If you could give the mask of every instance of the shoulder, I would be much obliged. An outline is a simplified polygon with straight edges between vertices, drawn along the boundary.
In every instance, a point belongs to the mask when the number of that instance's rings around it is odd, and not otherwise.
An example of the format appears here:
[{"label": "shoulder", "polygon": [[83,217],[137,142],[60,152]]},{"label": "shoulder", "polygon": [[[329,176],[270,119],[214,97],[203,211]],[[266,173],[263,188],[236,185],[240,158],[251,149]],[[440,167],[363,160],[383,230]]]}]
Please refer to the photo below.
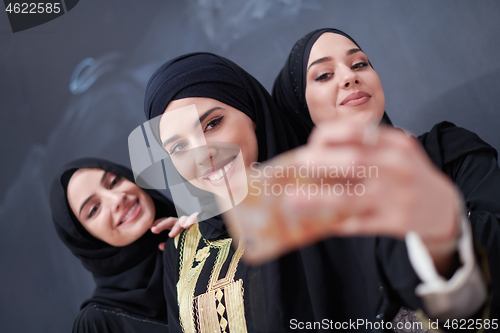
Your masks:
[{"label": "shoulder", "polygon": [[190,228],[183,230],[174,238],[169,238],[167,239],[164,251],[164,264],[166,268],[172,271],[178,272],[179,265],[185,257],[189,257],[194,254],[192,252],[196,252],[199,243],[202,238],[199,228],[199,223],[194,223]]},{"label": "shoulder", "polygon": [[443,121],[433,126],[430,131],[419,136],[418,139],[431,159],[441,169],[444,165],[462,157],[479,152],[488,151],[492,152],[496,159],[497,154],[494,148],[480,138],[477,134],[466,129],[455,125],[451,122]]},{"label": "shoulder", "polygon": [[162,322],[130,314],[120,309],[95,303],[89,303],[81,310],[73,326],[73,333],[92,333],[96,332],[103,333],[120,332],[129,333],[146,331],[151,332],[166,330],[167,324]]},{"label": "shoulder", "polygon": [[73,330],[74,333],[82,333],[104,331],[106,324],[106,320],[107,316],[105,313],[98,310],[98,305],[94,303],[89,303],[83,308],[81,310],[76,319],[74,323]]}]

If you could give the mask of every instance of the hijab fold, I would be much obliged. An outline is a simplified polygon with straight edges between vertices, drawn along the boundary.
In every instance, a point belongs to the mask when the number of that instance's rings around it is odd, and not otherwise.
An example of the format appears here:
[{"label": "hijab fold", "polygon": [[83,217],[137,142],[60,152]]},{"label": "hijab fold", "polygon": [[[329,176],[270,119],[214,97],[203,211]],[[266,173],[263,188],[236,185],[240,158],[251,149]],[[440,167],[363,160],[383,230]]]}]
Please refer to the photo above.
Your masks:
[{"label": "hijab fold", "polygon": [[[132,171],[123,166],[99,159],[93,158],[86,158],[71,162],[64,166],[56,176],[51,187],[50,202],[53,220],[57,234],[63,242],[93,275],[97,286],[92,297],[83,304],[82,308],[90,302],[96,302],[101,304],[119,308],[144,317],[166,321],[166,304],[164,298],[157,295],[163,295],[163,281],[162,254],[157,245],[167,239],[167,233],[154,234],[148,230],[145,235],[129,245],[121,247],[115,247],[95,238],[85,229],[71,210],[67,197],[67,187],[71,177],[80,168],[96,168],[111,172],[134,182]],[[175,207],[169,200],[154,190],[144,190],[152,197],[156,211],[155,219],[170,216],[176,216]]]}]

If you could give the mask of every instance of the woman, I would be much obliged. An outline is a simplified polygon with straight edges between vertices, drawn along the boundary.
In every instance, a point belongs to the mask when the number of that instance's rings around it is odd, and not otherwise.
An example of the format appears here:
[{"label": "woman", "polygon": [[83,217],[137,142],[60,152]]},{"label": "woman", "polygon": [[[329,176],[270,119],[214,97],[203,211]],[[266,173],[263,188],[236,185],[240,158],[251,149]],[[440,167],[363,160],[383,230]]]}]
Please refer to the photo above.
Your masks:
[{"label": "woman", "polygon": [[[148,83],[145,101],[145,112],[149,120],[160,116],[159,138],[181,175],[200,190],[213,192],[223,197],[226,186],[238,175],[237,166],[248,166],[253,162],[265,160],[299,143],[289,125],[281,120],[275,109],[271,97],[255,79],[229,60],[207,53],[195,53],[181,56],[166,63],[158,69]],[[282,332],[282,324],[277,303],[279,299],[274,283],[278,276],[276,263],[261,267],[249,267],[239,260],[245,247],[228,236],[221,215],[206,219],[199,218],[200,223],[166,244],[165,279],[166,297],[169,310],[169,331],[174,332],[188,332],[227,329],[239,331]],[[222,182],[216,174],[220,170],[226,170],[227,182]],[[195,111],[185,108],[193,104],[197,107]]]},{"label": "woman", "polygon": [[56,176],[51,188],[50,201],[53,220],[57,233],[63,242],[93,275],[97,286],[91,298],[83,303],[79,314],[74,324],[73,332],[165,332],[168,327],[166,311],[167,306],[163,296],[163,276],[162,253],[157,247],[167,238],[166,233],[154,234],[148,230],[154,228],[164,229],[172,226],[177,221],[175,207],[170,201],[155,191],[143,190],[133,183],[133,176],[130,170],[122,166],[101,159],[87,158],[74,161],[64,166]]},{"label": "woman", "polygon": [[[405,190],[413,190],[419,185],[421,199],[431,199],[437,190],[445,186],[435,186],[439,180],[429,166],[428,158],[422,155],[422,149],[405,138],[404,134],[390,128],[380,128],[377,139],[368,146],[362,136],[370,132],[370,124],[391,124],[385,112],[385,98],[380,81],[369,60],[356,42],[344,32],[334,29],[319,29],[308,34],[296,43],[274,85],[273,94],[276,102],[292,121],[295,127],[309,134],[315,125],[319,125],[309,140],[310,146],[318,148],[315,153],[301,157],[313,159],[325,164],[338,162],[337,156],[342,156],[341,148],[349,147],[350,156],[372,156],[360,159],[365,163],[380,166],[379,171],[392,170],[385,181],[398,179],[397,170],[406,170],[417,182],[407,182],[404,189],[396,184],[392,189],[372,198],[371,207],[384,207],[396,201],[395,197],[405,197]],[[429,132],[418,138],[433,163],[454,181],[463,196],[475,238],[488,250],[489,261],[493,276],[498,275],[497,269],[500,250],[496,240],[499,230],[498,216],[500,208],[492,199],[496,197],[495,184],[500,184],[500,174],[496,160],[496,151],[472,133],[445,122],[437,125]],[[457,222],[448,207],[448,213],[443,209],[458,201],[451,190],[431,200],[438,204],[427,212],[434,214],[445,211],[439,218],[428,217],[430,237],[444,235],[443,242],[453,244]],[[397,236],[398,230],[397,225],[386,220],[369,223],[360,219],[350,226],[352,230],[363,228],[366,233],[375,232]],[[500,314],[498,306],[494,300],[490,317],[497,318]],[[406,158],[394,159],[388,165],[383,159],[398,154]],[[436,179],[435,183],[425,184],[425,179]],[[328,197],[320,204],[328,206]],[[301,138],[302,143],[306,143],[307,135]],[[494,289],[500,287],[496,282]]]},{"label": "woman", "polygon": [[[199,223],[166,244],[165,277],[166,298],[169,309],[169,329],[173,332],[191,332],[216,330],[246,332],[274,332],[293,331],[307,327],[317,331],[334,329],[337,325],[359,320],[380,325],[387,318],[392,318],[402,304],[416,308],[423,307],[414,290],[419,281],[409,262],[403,242],[386,238],[332,238],[292,253],[261,266],[249,267],[239,259],[245,250],[243,244],[229,238],[221,217],[217,216]],[[203,182],[211,186],[224,186],[220,179],[209,179],[219,171],[230,173],[234,159],[223,159],[223,163],[213,163],[213,157],[219,154],[213,143],[230,143],[240,146],[245,165],[266,160],[299,144],[300,130],[293,131],[286,120],[282,118],[265,89],[251,76],[229,60],[208,53],[195,53],[181,56],[166,63],[158,69],[148,83],[145,102],[145,113],[149,120],[159,118],[159,140],[172,157],[174,164],[192,170],[190,174],[186,169],[178,169],[196,188],[210,190]],[[193,152],[196,156],[187,165],[174,160]],[[182,117],[183,112],[189,112],[192,103],[196,106],[195,114]],[[359,331],[372,331],[368,324],[358,327]],[[181,126],[184,121],[187,125],[186,130]],[[201,147],[205,154],[198,154]],[[173,306],[177,300],[179,308]]]}]

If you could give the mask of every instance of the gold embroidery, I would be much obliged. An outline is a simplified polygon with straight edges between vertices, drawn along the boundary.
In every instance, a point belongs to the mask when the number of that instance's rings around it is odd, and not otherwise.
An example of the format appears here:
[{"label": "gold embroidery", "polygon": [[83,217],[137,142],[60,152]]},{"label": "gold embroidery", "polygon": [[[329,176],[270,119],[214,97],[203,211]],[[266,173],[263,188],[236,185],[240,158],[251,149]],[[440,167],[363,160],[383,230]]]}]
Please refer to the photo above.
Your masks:
[{"label": "gold embroidery", "polygon": [[234,281],[234,278],[238,264],[244,251],[244,246],[242,241],[240,240],[238,247],[234,254],[227,272],[226,276],[222,279],[218,279],[223,264],[226,260],[229,252],[232,239],[225,239],[213,242],[205,241],[207,243],[212,247],[218,248],[220,249],[218,253],[216,261],[211,275],[209,284],[207,292],[218,288],[222,288],[226,285]]},{"label": "gold embroidery", "polygon": [[[180,313],[180,321],[183,328],[184,332],[196,332],[195,326],[193,318],[194,312],[193,295],[199,275],[209,254],[199,257],[196,250],[201,238],[201,234],[196,223],[186,231],[183,235],[181,243],[180,259],[179,280],[177,284],[178,304]],[[195,260],[195,255],[196,257],[203,260]],[[198,251],[202,251],[205,249],[201,249]]]},{"label": "gold embroidery", "polygon": [[[224,262],[228,259],[232,239],[224,239],[211,242],[204,239],[206,246],[196,251],[202,236],[196,224],[183,234],[180,247],[180,272],[177,287],[181,323],[184,332],[196,332],[195,311],[199,332],[247,332],[244,313],[243,290],[243,280],[233,281],[238,264],[244,251],[244,244],[240,241],[237,249],[234,254],[225,277],[218,279]],[[210,256],[210,248],[218,249],[217,254],[206,293],[194,297],[195,286],[207,258]]]},{"label": "gold embroidery", "polygon": [[231,333],[238,332],[247,332],[246,325],[246,321],[244,313],[243,292],[243,282],[241,279],[237,281],[228,285],[224,290],[227,313]]},{"label": "gold embroidery", "polygon": [[210,293],[206,293],[199,296],[195,299],[197,304],[198,323],[198,327],[200,332],[220,332],[219,323],[216,307],[215,291]]},{"label": "gold embroidery", "polygon": [[[243,289],[243,282],[241,279],[228,284],[222,289],[216,289],[198,296],[195,298],[197,306],[198,324],[198,328],[199,332],[247,332],[245,315],[244,314]],[[226,330],[229,326],[229,331]],[[224,301],[225,305],[221,302]]]},{"label": "gold embroidery", "polygon": [[176,235],[174,239],[174,246],[176,250],[178,247],[179,238],[181,234],[180,233]]}]

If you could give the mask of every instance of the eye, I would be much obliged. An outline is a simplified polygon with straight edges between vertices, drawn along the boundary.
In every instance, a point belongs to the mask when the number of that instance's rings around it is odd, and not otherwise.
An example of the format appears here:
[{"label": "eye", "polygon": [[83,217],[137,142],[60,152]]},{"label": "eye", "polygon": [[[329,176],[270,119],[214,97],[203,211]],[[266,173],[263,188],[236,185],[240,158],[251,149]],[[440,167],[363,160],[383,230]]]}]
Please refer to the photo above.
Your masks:
[{"label": "eye", "polygon": [[357,69],[365,67],[369,66],[368,65],[368,63],[363,61],[364,62],[360,62],[355,64],[350,68],[354,69]]},{"label": "eye", "polygon": [[205,131],[211,131],[217,128],[221,123],[224,116],[222,116],[217,118],[216,118],[210,121],[205,127]]},{"label": "eye", "polygon": [[325,81],[329,79],[329,78],[333,76],[333,73],[324,73],[318,76],[318,77],[314,79],[316,82]]},{"label": "eye", "polygon": [[187,145],[187,143],[182,141],[174,145],[169,152],[170,155],[176,155],[182,153],[184,149]]},{"label": "eye", "polygon": [[100,203],[97,204],[91,208],[91,209],[88,215],[88,219],[92,218],[97,212],[100,206]]},{"label": "eye", "polygon": [[111,182],[109,187],[110,187],[111,190],[115,185],[119,183],[121,179],[121,178],[122,177],[117,175]]}]

